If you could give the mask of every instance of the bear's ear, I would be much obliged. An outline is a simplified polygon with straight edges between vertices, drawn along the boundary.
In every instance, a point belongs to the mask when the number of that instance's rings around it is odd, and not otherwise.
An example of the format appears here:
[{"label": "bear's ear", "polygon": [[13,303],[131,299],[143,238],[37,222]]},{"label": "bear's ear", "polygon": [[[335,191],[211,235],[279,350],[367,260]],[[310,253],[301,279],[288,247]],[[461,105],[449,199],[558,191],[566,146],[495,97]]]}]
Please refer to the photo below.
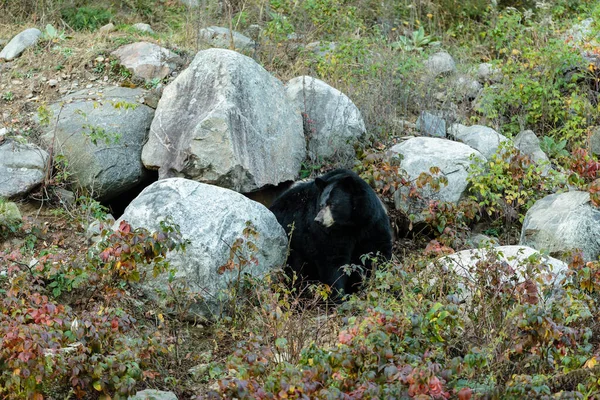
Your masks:
[{"label": "bear's ear", "polygon": [[327,182],[321,178],[319,177],[315,179],[315,183],[318,189],[318,190],[322,192],[325,188],[327,186]]}]

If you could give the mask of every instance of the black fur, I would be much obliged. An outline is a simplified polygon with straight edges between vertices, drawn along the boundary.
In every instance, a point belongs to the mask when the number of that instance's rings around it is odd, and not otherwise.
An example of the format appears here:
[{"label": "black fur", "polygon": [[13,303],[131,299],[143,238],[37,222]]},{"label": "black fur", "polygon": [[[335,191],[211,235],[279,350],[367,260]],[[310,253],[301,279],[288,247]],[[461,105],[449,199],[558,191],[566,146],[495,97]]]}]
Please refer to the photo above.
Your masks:
[{"label": "black fur", "polygon": [[[351,293],[356,290],[361,278],[359,273],[355,271],[349,276],[339,268],[347,264],[362,265],[360,255],[379,252],[386,259],[390,259],[392,252],[392,233],[388,216],[382,204],[371,187],[354,172],[344,169],[335,169],[312,181],[295,184],[275,200],[270,209],[289,235],[293,223],[294,229],[291,239],[288,265],[305,280],[317,280],[332,286],[338,294]],[[326,227],[322,224],[324,213],[318,214],[329,205],[334,222],[332,226]],[[368,261],[365,267],[368,273],[372,267]]]}]

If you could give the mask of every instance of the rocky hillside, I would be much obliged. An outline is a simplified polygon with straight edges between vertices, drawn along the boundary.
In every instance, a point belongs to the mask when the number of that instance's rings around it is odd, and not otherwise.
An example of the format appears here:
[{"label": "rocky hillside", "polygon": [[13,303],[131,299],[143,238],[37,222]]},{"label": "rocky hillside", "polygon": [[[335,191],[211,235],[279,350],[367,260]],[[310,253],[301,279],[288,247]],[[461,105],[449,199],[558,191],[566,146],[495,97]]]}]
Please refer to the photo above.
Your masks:
[{"label": "rocky hillside", "polygon": [[[0,395],[6,398],[168,398],[341,398],[597,398],[600,394],[600,321],[600,203],[599,6],[591,1],[506,2],[303,0],[189,1],[167,0],[110,1],[58,0],[5,2],[0,17],[0,293]],[[328,285],[301,285],[283,272],[290,240],[268,208],[274,198],[300,179],[311,179],[335,167],[351,168],[370,184],[386,206],[395,232],[394,257],[365,279],[361,292],[333,305]]]}]

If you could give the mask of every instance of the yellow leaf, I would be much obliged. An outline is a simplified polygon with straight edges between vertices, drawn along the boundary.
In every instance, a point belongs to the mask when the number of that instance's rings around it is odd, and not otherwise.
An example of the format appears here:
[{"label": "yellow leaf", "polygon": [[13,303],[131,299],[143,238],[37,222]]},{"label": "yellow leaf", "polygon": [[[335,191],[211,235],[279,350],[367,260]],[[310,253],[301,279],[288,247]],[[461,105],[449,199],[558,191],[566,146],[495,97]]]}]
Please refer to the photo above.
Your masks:
[{"label": "yellow leaf", "polygon": [[586,361],[584,365],[585,368],[591,369],[595,367],[598,363],[596,356],[593,356],[593,357]]},{"label": "yellow leaf", "polygon": [[94,389],[96,389],[98,391],[102,391],[102,389],[101,382],[99,381],[95,381],[93,384]]}]

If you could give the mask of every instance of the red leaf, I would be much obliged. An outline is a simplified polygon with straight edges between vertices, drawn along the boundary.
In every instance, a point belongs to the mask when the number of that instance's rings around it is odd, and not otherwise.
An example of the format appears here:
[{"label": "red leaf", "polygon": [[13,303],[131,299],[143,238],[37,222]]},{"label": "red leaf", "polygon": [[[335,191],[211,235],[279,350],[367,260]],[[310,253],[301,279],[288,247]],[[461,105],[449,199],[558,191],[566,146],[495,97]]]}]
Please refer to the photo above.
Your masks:
[{"label": "red leaf", "polygon": [[119,231],[123,232],[124,233],[130,233],[131,231],[131,225],[125,221],[124,220],[120,222]]},{"label": "red leaf", "polygon": [[459,400],[469,400],[472,396],[472,390],[469,388],[465,387],[459,391],[457,395]]}]

